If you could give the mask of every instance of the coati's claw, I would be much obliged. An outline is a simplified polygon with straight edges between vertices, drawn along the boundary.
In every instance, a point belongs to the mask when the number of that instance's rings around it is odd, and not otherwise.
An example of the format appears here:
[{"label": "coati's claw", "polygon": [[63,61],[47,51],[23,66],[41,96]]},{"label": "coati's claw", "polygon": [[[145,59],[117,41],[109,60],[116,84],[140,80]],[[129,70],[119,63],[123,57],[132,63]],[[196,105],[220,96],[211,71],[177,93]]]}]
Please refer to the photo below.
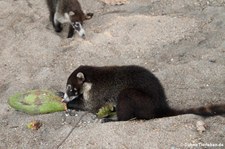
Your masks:
[{"label": "coati's claw", "polygon": [[68,108],[65,112],[65,115],[68,116],[75,116],[76,114],[75,115],[75,110],[69,109]]}]

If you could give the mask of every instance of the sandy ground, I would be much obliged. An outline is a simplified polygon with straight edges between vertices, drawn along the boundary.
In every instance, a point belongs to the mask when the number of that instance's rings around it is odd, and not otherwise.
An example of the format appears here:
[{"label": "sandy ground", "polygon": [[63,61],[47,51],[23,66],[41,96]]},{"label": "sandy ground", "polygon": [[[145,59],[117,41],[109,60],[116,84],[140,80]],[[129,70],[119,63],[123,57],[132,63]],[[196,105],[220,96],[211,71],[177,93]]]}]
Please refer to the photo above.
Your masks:
[{"label": "sandy ground", "polygon": [[[123,65],[134,64],[146,67],[154,73],[161,81],[165,89],[169,103],[172,107],[181,108],[196,107],[201,105],[225,103],[225,0],[129,0],[125,5],[117,6],[108,5],[96,0],[80,0],[83,8],[88,12],[94,12],[94,17],[90,20],[86,21],[84,25],[86,32],[87,39],[83,40],[77,36],[71,39],[67,39],[67,27],[59,34],[55,33],[49,20],[47,8],[44,1],[28,0],[0,0],[0,98],[0,149],[13,148],[120,148],[172,148],[188,148],[192,147],[201,148],[211,144],[223,146],[214,148],[225,148],[225,116],[218,116],[205,119],[199,116],[187,115],[144,121],[115,122],[102,124],[91,113],[78,112],[76,116],[70,117],[65,117],[63,112],[42,115],[32,116],[16,111],[8,106],[7,101],[9,96],[15,93],[32,89],[52,89],[64,91],[67,78],[72,71],[80,65]],[[27,129],[26,124],[33,120],[40,120],[43,124],[39,130],[35,131]],[[196,124],[199,120],[206,124],[206,131],[202,133],[197,131]],[[63,141],[68,136],[67,140]]]}]

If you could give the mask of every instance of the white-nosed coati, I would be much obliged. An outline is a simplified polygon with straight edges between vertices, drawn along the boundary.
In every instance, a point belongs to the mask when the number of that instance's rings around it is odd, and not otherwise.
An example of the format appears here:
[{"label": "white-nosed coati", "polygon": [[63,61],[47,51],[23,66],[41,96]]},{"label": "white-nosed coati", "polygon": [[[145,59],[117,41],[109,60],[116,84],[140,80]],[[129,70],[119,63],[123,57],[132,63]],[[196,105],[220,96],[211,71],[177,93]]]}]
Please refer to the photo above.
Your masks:
[{"label": "white-nosed coati", "polygon": [[83,38],[85,38],[85,32],[82,26],[84,20],[91,19],[93,15],[93,13],[89,13],[85,14],[84,13],[81,8],[80,3],[79,4],[78,0],[46,0],[49,9],[50,17],[50,21],[51,21],[56,32],[61,32],[62,30],[62,24],[65,23],[70,23],[68,38],[71,38],[74,34],[74,30]]},{"label": "white-nosed coati", "polygon": [[128,120],[133,118],[140,119],[148,119],[172,116],[183,114],[195,114],[205,116],[209,116],[220,115],[225,113],[225,104],[221,105],[217,105],[205,106],[197,108],[192,108],[184,110],[179,110],[173,109],[169,107],[166,101],[166,96],[163,88],[159,80],[149,71],[144,68],[137,66],[114,66],[102,67],[84,66],[80,66],[70,75],[67,81],[67,87],[66,92],[63,100],[68,103],[68,107],[78,110],[82,110],[89,111],[95,113],[103,106],[107,103],[113,102],[116,106],[117,120],[122,121]]}]

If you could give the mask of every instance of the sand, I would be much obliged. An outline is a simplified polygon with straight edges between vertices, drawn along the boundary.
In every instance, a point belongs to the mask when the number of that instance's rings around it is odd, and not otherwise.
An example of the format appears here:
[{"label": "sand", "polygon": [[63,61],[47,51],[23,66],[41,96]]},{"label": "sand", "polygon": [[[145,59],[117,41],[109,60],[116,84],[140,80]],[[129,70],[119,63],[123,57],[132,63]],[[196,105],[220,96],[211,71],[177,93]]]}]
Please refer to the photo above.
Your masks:
[{"label": "sand", "polygon": [[[160,80],[165,89],[169,104],[175,108],[182,108],[197,107],[203,105],[225,103],[225,0],[130,0],[123,5],[108,5],[98,0],[80,0],[83,9],[94,14],[93,18],[83,23],[86,31],[86,40],[81,39],[77,34],[71,39],[67,39],[67,25],[61,34],[55,33],[50,21],[45,1],[25,0],[0,0],[0,7],[0,97],[0,148],[117,148],[179,148],[202,147],[215,145],[219,148],[225,148],[225,116],[217,116],[209,118],[205,118],[191,114],[145,121],[136,121],[101,123],[92,113],[77,112],[76,116],[65,117],[63,112],[32,116],[13,110],[7,103],[8,97],[16,93],[34,89],[52,89],[64,91],[67,79],[71,72],[80,65],[127,65],[134,64],[142,66],[152,71]],[[39,130],[35,131],[28,129],[25,125],[34,120],[40,120],[43,124]],[[198,132],[196,125],[199,121],[203,121],[206,127],[205,132]],[[71,135],[64,141],[68,134]]]}]

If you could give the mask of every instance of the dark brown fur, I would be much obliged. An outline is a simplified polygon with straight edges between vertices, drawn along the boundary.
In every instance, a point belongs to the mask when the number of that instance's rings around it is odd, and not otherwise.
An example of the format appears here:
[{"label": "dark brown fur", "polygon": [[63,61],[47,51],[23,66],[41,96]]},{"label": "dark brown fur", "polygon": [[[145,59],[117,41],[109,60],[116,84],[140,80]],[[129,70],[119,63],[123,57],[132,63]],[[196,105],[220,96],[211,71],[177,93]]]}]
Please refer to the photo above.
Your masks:
[{"label": "dark brown fur", "polygon": [[[71,85],[72,88],[66,92],[68,95],[76,89],[78,93],[81,97],[75,99],[68,105],[72,108],[82,110],[86,110],[95,113],[104,105],[109,102],[113,102],[116,106],[117,117],[119,121],[129,120],[133,118],[142,119],[147,119],[158,118],[183,114],[195,114],[205,116],[209,116],[220,115],[225,113],[225,105],[215,105],[204,107],[196,108],[192,108],[185,110],[179,110],[171,109],[168,105],[166,101],[166,96],[163,88],[159,80],[149,71],[144,68],[137,66],[123,66],[101,67],[83,66],[79,66],[70,76],[67,81],[67,85]],[[88,91],[83,88],[84,83],[91,83],[92,85],[90,90]],[[79,72],[83,73],[84,77],[83,79],[76,76]],[[86,96],[85,94],[90,95]]]}]

